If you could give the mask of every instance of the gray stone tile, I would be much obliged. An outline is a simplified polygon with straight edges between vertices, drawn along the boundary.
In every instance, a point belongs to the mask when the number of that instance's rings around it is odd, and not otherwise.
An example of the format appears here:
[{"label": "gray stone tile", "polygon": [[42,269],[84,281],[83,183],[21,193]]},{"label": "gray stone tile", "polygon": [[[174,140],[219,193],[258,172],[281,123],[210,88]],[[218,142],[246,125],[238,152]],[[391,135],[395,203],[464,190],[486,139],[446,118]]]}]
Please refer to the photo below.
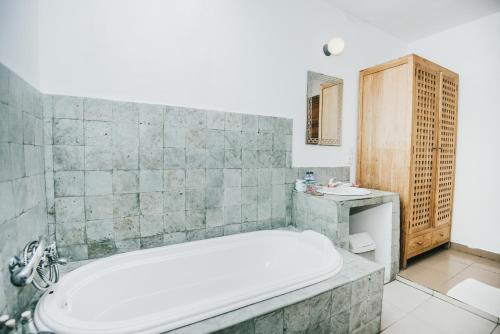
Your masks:
[{"label": "gray stone tile", "polygon": [[64,246],[68,246],[78,244],[85,244],[85,223],[82,221],[75,221],[71,222],[66,222],[62,224],[56,224],[56,240],[58,245]]},{"label": "gray stone tile", "polygon": [[259,132],[257,136],[257,146],[258,150],[272,150],[273,148],[273,134],[269,132]]},{"label": "gray stone tile", "polygon": [[161,235],[162,242],[163,244],[163,234],[164,230],[163,223],[163,215],[141,215],[140,218],[140,233],[141,237],[148,237],[157,235]]},{"label": "gray stone tile", "polygon": [[132,239],[116,240],[114,241],[115,247],[116,245],[116,250],[118,253],[122,253],[127,252],[138,250],[141,248],[141,242],[140,238],[130,238]]},{"label": "gray stone tile", "polygon": [[202,228],[204,229],[192,230],[190,230],[186,232],[186,241],[193,241],[206,239],[206,229]]},{"label": "gray stone tile", "polygon": [[113,122],[119,122],[123,123],[124,122],[138,124],[139,119],[139,115],[138,104],[130,102],[112,101],[112,112]]},{"label": "gray stone tile", "polygon": [[254,325],[253,320],[249,320],[232,326],[217,332],[217,334],[254,334],[255,330],[254,329]]},{"label": "gray stone tile", "polygon": [[223,168],[224,166],[224,150],[223,148],[217,149],[213,149],[209,148],[206,152],[206,168]]},{"label": "gray stone tile", "polygon": [[246,223],[247,222],[253,222],[257,221],[257,204],[243,204],[242,207],[242,222]]},{"label": "gray stone tile", "polygon": [[104,241],[102,242],[89,243],[88,246],[88,258],[91,259],[96,259],[102,257],[109,256],[115,254],[118,250],[115,241]]},{"label": "gray stone tile", "polygon": [[84,245],[59,246],[58,247],[58,251],[60,256],[68,259],[70,262],[75,261],[87,260],[89,256],[88,253],[88,245],[84,244]]},{"label": "gray stone tile", "polygon": [[207,128],[212,129],[224,129],[225,123],[225,114],[224,112],[216,111],[210,111],[208,112],[207,113]]},{"label": "gray stone tile", "polygon": [[259,116],[258,121],[259,132],[272,132],[274,128],[274,124],[273,117],[267,116]]},{"label": "gray stone tile", "polygon": [[103,196],[85,196],[85,216],[87,220],[99,220],[113,218],[113,195],[105,195]]},{"label": "gray stone tile", "polygon": [[186,169],[186,188],[189,189],[196,189],[205,188],[206,184],[206,180],[205,169]]},{"label": "gray stone tile", "polygon": [[256,169],[242,169],[242,186],[246,187],[247,186],[257,186],[258,184],[258,170]]},{"label": "gray stone tile", "polygon": [[147,192],[140,194],[140,211],[142,215],[161,215],[163,212],[163,192]]},{"label": "gray stone tile", "polygon": [[223,149],[225,146],[225,131],[223,130],[209,129],[207,132],[206,143],[206,147],[210,149]]},{"label": "gray stone tile", "polygon": [[256,132],[243,132],[242,134],[242,138],[241,145],[243,150],[249,150],[254,151],[258,150],[258,133]]},{"label": "gray stone tile", "polygon": [[15,143],[22,144],[24,136],[23,135],[23,131],[24,127],[23,122],[23,113],[10,106],[9,109],[9,137],[11,143]]},{"label": "gray stone tile", "polygon": [[225,150],[224,155],[224,167],[227,168],[242,168],[241,154],[241,150]]},{"label": "gray stone tile", "polygon": [[258,200],[258,188],[256,187],[242,187],[242,204],[257,204]]},{"label": "gray stone tile", "polygon": [[349,332],[350,312],[348,311],[343,311],[332,316],[330,324],[331,324],[331,333],[340,334],[348,334]]},{"label": "gray stone tile", "polygon": [[258,168],[260,165],[258,159],[258,155],[257,151],[243,150],[242,151],[242,167],[245,168]]},{"label": "gray stone tile", "polygon": [[224,132],[225,138],[225,144],[224,148],[226,149],[237,150],[242,148],[241,142],[242,140],[242,135],[241,131],[227,130]]},{"label": "gray stone tile", "polygon": [[172,233],[164,234],[164,243],[165,245],[169,245],[181,243],[186,241],[187,239],[186,232],[174,232],[176,233]]},{"label": "gray stone tile", "polygon": [[224,183],[224,178],[223,169],[219,168],[217,169],[206,169],[206,186],[209,187],[223,187]]},{"label": "gray stone tile", "polygon": [[189,168],[205,168],[206,166],[206,149],[191,148],[187,148],[189,149],[186,149],[186,167]]},{"label": "gray stone tile", "polygon": [[371,295],[367,301],[366,320],[368,322],[379,317],[380,317],[382,310],[382,292],[380,292],[375,294]]},{"label": "gray stone tile", "polygon": [[200,210],[205,209],[206,205],[205,200],[205,189],[201,188],[202,189],[187,189],[185,194],[186,200],[186,210]]},{"label": "gray stone tile", "polygon": [[46,119],[44,120],[43,121],[43,144],[46,145],[52,145],[53,143],[53,119]]},{"label": "gray stone tile", "polygon": [[126,217],[133,216],[139,216],[139,198],[138,194],[115,194],[113,198],[113,216],[116,218]]},{"label": "gray stone tile", "polygon": [[285,184],[285,174],[286,176],[285,169],[283,168],[273,168],[272,171],[272,181],[271,181],[273,185],[281,185]]},{"label": "gray stone tile", "polygon": [[272,167],[272,163],[273,157],[272,151],[268,150],[259,150],[257,153],[257,158],[259,166],[259,167],[263,168],[267,168]]},{"label": "gray stone tile", "polygon": [[359,280],[353,282],[352,287],[351,304],[354,305],[359,303],[367,299],[368,298],[369,280],[369,276],[366,276]]},{"label": "gray stone tile", "polygon": [[206,212],[206,226],[208,227],[212,227],[223,226],[224,224],[223,208],[208,208]]},{"label": "gray stone tile", "polygon": [[186,147],[191,148],[206,148],[207,138],[207,130],[205,129],[200,129],[196,128],[194,129],[188,129],[185,133],[185,143]]},{"label": "gray stone tile", "polygon": [[236,224],[232,224],[224,225],[224,232],[223,230],[224,235],[231,235],[241,233],[241,224],[237,223]]},{"label": "gray stone tile", "polygon": [[181,148],[165,148],[164,153],[164,164],[165,168],[185,168],[186,164],[186,158],[185,149]]},{"label": "gray stone tile", "polygon": [[168,170],[164,170],[164,188],[165,190],[169,190],[171,188],[184,188],[185,186],[185,169],[172,169]]},{"label": "gray stone tile", "polygon": [[94,146],[111,146],[112,142],[112,122],[92,121],[84,121],[84,128],[85,136],[84,134],[85,145]]},{"label": "gray stone tile", "polygon": [[224,195],[224,188],[215,187],[213,188],[206,188],[206,207],[209,208],[223,207]]},{"label": "gray stone tile", "polygon": [[224,235],[224,227],[222,226],[217,226],[219,227],[215,227],[207,228],[205,230],[205,237],[207,238],[211,238],[220,237]]},{"label": "gray stone tile", "polygon": [[184,211],[174,211],[172,212],[166,212],[164,216],[164,232],[167,233],[182,232],[186,231],[186,218],[185,220],[186,212]]},{"label": "gray stone tile", "polygon": [[10,141],[9,130],[9,106],[5,104],[0,103],[0,142],[8,142]]},{"label": "gray stone tile", "polygon": [[[24,151],[24,145],[15,143],[10,143],[9,145],[11,165],[11,174],[12,178],[19,178],[25,176],[25,172]],[[6,168],[8,167],[3,167]]]},{"label": "gray stone tile", "polygon": [[260,186],[270,186],[272,182],[272,169],[268,168],[259,168],[258,171],[257,179],[259,187]]},{"label": "gray stone tile", "polygon": [[139,120],[140,124],[163,126],[165,107],[161,105],[145,104],[138,104],[139,114]]},{"label": "gray stone tile", "polygon": [[351,332],[359,328],[364,324],[366,323],[366,321],[367,301],[366,300],[351,306],[349,326],[349,331]]},{"label": "gray stone tile", "polygon": [[112,219],[104,219],[102,220],[90,220],[86,222],[86,237],[87,243],[93,243],[114,240],[114,227],[113,229],[114,224]]},{"label": "gray stone tile", "polygon": [[54,181],[55,197],[84,196],[84,171],[65,171],[63,172],[58,172],[54,173]]},{"label": "gray stone tile", "polygon": [[232,130],[241,131],[242,129],[242,114],[232,113],[226,113],[225,116],[225,130]]},{"label": "gray stone tile", "polygon": [[233,224],[240,224],[241,222],[241,205],[236,205],[232,206],[225,206],[224,209],[224,225]]},{"label": "gray stone tile", "polygon": [[140,228],[139,219],[138,215],[133,217],[115,218],[114,223],[113,230],[114,228],[115,239],[120,240],[140,237]]},{"label": "gray stone tile", "polygon": [[14,199],[14,192],[12,182],[0,182],[0,226],[4,222],[14,217],[16,213]]},{"label": "gray stone tile", "polygon": [[83,145],[84,142],[83,137],[83,120],[61,119],[55,119],[53,125],[53,141],[55,145]]},{"label": "gray stone tile", "polygon": [[44,173],[44,150],[42,146],[24,145],[24,154],[25,170],[26,176],[30,176]]},{"label": "gray stone tile", "polygon": [[164,130],[164,145],[165,147],[176,148],[184,148],[186,145],[186,128],[180,127],[165,127]]},{"label": "gray stone tile", "polygon": [[164,122],[165,127],[186,127],[187,123],[186,117],[188,108],[179,107],[167,106],[165,111]]},{"label": "gray stone tile", "polygon": [[112,151],[111,147],[99,146],[85,146],[85,170],[111,170],[113,167],[113,158]]},{"label": "gray stone tile", "polygon": [[139,190],[141,193],[144,192],[163,191],[163,171],[159,170],[140,170],[140,185]]},{"label": "gray stone tile", "polygon": [[186,206],[185,205],[186,200],[185,197],[185,191],[183,188],[175,189],[171,188],[173,189],[167,190],[165,191],[164,196],[164,212],[179,211],[185,210]]},{"label": "gray stone tile", "polygon": [[163,148],[154,148],[156,147],[150,148],[140,147],[139,152],[139,163],[140,169],[152,169],[159,170],[163,169],[164,163],[164,157]]},{"label": "gray stone tile", "polygon": [[142,237],[140,239],[140,243],[141,249],[146,249],[150,248],[163,246],[163,234],[159,234],[157,235]]},{"label": "gray stone tile", "polygon": [[287,164],[287,156],[285,151],[273,151],[272,156],[272,167],[278,168],[279,167],[286,167],[290,166]]},{"label": "gray stone tile", "polygon": [[284,308],[284,326],[287,332],[306,332],[309,327],[310,323],[310,307],[309,300],[307,300],[302,302],[288,306]]},{"label": "gray stone tile", "polygon": [[189,109],[186,113],[186,121],[187,127],[193,129],[197,129],[206,128],[207,126],[207,115],[206,111],[202,110],[193,109]]},{"label": "gray stone tile", "polygon": [[310,318],[311,324],[316,324],[324,322],[329,321],[331,315],[332,305],[332,291],[328,291],[321,294],[310,299]]},{"label": "gray stone tile", "polygon": [[186,211],[186,230],[188,231],[195,230],[204,229],[206,225],[206,215],[205,210],[192,210],[190,211]]},{"label": "gray stone tile", "polygon": [[112,181],[113,177],[111,171],[85,171],[85,195],[105,195],[113,193]]},{"label": "gray stone tile", "polygon": [[163,125],[157,125],[139,124],[139,140],[140,146],[149,149],[154,147],[159,148],[163,147]]},{"label": "gray stone tile", "polygon": [[53,149],[54,169],[56,171],[62,171],[79,170],[83,170],[83,147],[81,146],[54,145]]},{"label": "gray stone tile", "polygon": [[85,120],[108,121],[112,121],[112,109],[111,102],[106,100],[97,99],[89,98],[83,98],[83,116]]},{"label": "gray stone tile", "polygon": [[224,185],[226,188],[229,187],[241,187],[242,181],[242,174],[241,169],[224,169],[223,171],[224,181]]},{"label": "gray stone tile", "polygon": [[117,169],[126,170],[134,170],[138,169],[139,163],[139,151],[138,147],[134,146],[119,146],[117,147],[113,147],[113,168]]},{"label": "gray stone tile", "polygon": [[53,109],[54,115],[53,113],[54,118],[79,119],[83,119],[83,103],[82,98],[78,97],[64,96],[59,96],[55,95],[57,96],[53,96]]},{"label": "gray stone tile", "polygon": [[260,116],[254,115],[243,114],[242,119],[242,131],[249,132],[255,132],[255,134],[258,130],[258,117]]},{"label": "gray stone tile", "polygon": [[241,187],[226,187],[224,191],[224,206],[232,206],[241,205]]},{"label": "gray stone tile", "polygon": [[67,223],[76,221],[83,222],[85,218],[84,205],[84,201],[83,197],[62,197],[55,199],[55,208],[56,222],[61,223]]},{"label": "gray stone tile", "polygon": [[10,180],[12,179],[11,164],[10,148],[8,143],[0,143],[0,181],[5,181]]}]

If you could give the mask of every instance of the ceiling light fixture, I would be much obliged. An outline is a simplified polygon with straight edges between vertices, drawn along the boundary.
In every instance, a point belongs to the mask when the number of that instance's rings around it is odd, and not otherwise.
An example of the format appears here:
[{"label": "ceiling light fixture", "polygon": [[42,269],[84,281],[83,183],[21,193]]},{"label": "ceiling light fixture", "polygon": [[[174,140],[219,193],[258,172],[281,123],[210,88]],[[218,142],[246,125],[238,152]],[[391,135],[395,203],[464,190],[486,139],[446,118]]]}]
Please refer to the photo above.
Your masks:
[{"label": "ceiling light fixture", "polygon": [[345,43],[343,39],[339,37],[334,37],[326,44],[324,44],[323,49],[325,55],[328,56],[332,55],[336,56],[342,53],[344,49],[345,45]]}]

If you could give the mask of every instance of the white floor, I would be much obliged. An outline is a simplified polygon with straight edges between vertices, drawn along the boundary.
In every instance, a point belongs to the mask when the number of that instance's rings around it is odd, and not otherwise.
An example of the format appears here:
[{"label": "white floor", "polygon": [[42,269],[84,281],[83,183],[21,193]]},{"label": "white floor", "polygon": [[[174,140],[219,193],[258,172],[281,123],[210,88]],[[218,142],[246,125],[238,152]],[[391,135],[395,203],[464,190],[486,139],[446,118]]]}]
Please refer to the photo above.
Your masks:
[{"label": "white floor", "polygon": [[384,291],[382,317],[382,330],[383,334],[480,334],[500,334],[500,326],[493,322],[476,315],[451,304],[398,281],[394,281],[384,286]]}]

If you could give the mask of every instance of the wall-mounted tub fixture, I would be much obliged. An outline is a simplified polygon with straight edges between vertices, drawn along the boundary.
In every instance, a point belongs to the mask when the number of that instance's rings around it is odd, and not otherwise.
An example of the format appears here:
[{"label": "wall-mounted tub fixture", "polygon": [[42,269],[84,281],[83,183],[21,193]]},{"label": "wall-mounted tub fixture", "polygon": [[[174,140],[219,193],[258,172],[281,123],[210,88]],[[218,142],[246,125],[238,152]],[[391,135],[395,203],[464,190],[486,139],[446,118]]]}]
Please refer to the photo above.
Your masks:
[{"label": "wall-mounted tub fixture", "polygon": [[21,256],[14,256],[9,261],[9,270],[11,275],[10,279],[12,284],[19,287],[27,285],[31,283],[39,290],[45,290],[53,284],[58,282],[59,278],[58,264],[64,265],[68,262],[64,259],[59,259],[55,242],[47,246],[45,241],[42,237],[39,241],[30,241],[25,247]]},{"label": "wall-mounted tub fixture", "polygon": [[323,50],[326,56],[330,56],[332,55],[336,56],[341,54],[343,52],[345,45],[345,43],[343,39],[339,37],[335,37],[330,40],[323,46]]}]

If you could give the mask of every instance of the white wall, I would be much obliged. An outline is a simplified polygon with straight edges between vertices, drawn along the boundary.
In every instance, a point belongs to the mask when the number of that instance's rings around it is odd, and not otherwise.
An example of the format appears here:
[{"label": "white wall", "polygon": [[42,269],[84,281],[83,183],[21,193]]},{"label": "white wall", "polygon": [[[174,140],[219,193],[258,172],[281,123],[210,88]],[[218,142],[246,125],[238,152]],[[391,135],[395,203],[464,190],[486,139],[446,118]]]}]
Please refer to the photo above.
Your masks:
[{"label": "white wall", "polygon": [[408,46],[411,51],[438,63],[460,74],[459,91],[459,112],[456,181],[452,236],[452,241],[472,247],[500,253],[500,106],[498,100],[500,93],[500,13],[492,15],[415,42]]},{"label": "white wall", "polygon": [[[40,28],[41,90],[47,93],[75,95],[178,105],[247,113],[282,116],[294,119],[294,166],[323,166],[346,165],[350,150],[354,149],[356,137],[358,74],[360,69],[403,55],[406,50],[406,44],[375,28],[345,15],[322,0],[256,0],[172,0],[168,1],[156,0],[40,0]],[[342,147],[318,147],[305,145],[306,81],[308,69],[344,79],[344,118]],[[337,34],[346,40],[346,51],[339,57],[325,57],[322,52],[323,43]]]},{"label": "white wall", "polygon": [[38,37],[38,0],[0,0],[0,61],[14,71],[33,86],[38,87],[39,79]]}]

